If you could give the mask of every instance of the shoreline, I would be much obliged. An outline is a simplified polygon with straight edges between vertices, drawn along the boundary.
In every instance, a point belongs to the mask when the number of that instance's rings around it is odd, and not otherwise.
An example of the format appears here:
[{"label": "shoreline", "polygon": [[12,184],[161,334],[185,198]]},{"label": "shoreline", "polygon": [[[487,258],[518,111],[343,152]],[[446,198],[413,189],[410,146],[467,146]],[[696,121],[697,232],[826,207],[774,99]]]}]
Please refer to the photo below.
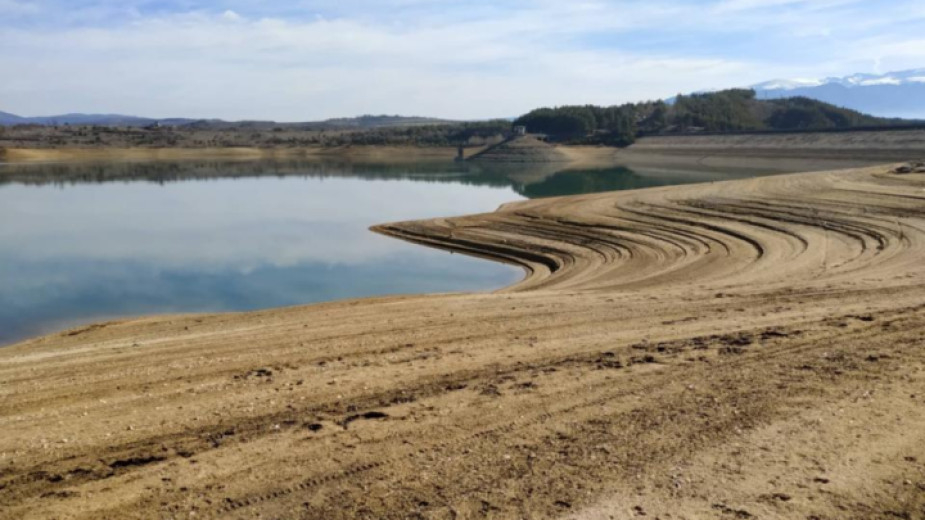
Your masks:
[{"label": "shoreline", "polygon": [[673,514],[712,516],[721,508],[764,518],[917,513],[925,503],[925,472],[909,460],[925,460],[925,296],[925,174],[893,174],[887,166],[524,201],[506,204],[493,213],[378,225],[372,230],[414,242],[518,263],[531,271],[524,281],[494,293],[393,296],[242,313],[152,317],[97,324],[1,348],[0,479],[0,519],[40,516],[149,518],[195,511],[200,518],[234,518],[252,516],[350,518],[359,512],[379,518],[492,514],[499,518],[599,518]]},{"label": "shoreline", "polygon": [[404,147],[357,146],[351,147],[254,148],[250,147],[206,148],[67,148],[8,148],[0,159],[0,164],[24,164],[95,161],[171,161],[194,160],[247,160],[270,159],[329,159],[367,161],[382,161],[451,160],[455,157],[456,149],[451,147]]},{"label": "shoreline", "polygon": [[[925,152],[925,129],[840,132],[812,132],[768,134],[669,135],[641,137],[628,148],[582,145],[555,145],[551,148],[568,163],[579,167],[611,164],[622,161],[645,163],[656,159],[690,162],[693,157],[700,161],[733,164],[742,164],[757,159],[767,164],[784,160],[828,161],[853,166],[921,159]],[[456,146],[413,146],[360,145],[331,147],[316,146],[274,147],[137,147],[49,146],[29,147],[14,143],[0,149],[0,164],[76,161],[148,161],[196,159],[203,160],[305,159],[371,162],[453,161],[457,155]],[[477,156],[492,145],[466,147],[465,157]]]}]

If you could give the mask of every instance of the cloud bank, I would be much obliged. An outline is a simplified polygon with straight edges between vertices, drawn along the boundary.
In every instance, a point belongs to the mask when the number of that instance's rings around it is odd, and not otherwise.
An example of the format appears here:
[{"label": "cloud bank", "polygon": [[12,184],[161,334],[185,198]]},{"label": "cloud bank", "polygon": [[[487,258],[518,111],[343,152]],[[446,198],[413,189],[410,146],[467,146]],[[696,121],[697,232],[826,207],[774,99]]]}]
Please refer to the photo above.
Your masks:
[{"label": "cloud bank", "polygon": [[537,106],[576,103],[608,104],[666,97],[680,92],[749,84],[777,77],[815,77],[924,66],[925,48],[918,29],[925,21],[925,8],[920,1],[799,0],[507,1],[454,3],[430,0],[252,2],[176,0],[153,2],[142,0],[0,0],[0,67],[7,73],[0,85],[0,109],[29,116],[77,111],[127,113],[152,117],[209,117],[295,121],[373,113],[395,113],[464,119],[515,116]]}]

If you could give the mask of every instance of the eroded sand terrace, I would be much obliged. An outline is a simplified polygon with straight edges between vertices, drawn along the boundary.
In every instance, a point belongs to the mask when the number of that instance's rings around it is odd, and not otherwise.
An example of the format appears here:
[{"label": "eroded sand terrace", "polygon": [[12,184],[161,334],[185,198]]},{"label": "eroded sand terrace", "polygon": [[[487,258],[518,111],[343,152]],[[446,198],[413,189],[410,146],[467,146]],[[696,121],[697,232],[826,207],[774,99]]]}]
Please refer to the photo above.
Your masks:
[{"label": "eroded sand terrace", "polygon": [[514,203],[492,214],[387,225],[376,229],[394,236],[520,264],[531,272],[522,283],[497,293],[377,298],[252,313],[148,318],[87,327],[0,349],[0,516],[75,518],[298,518],[636,518],[917,518],[925,514],[925,174],[890,174],[891,166]]}]

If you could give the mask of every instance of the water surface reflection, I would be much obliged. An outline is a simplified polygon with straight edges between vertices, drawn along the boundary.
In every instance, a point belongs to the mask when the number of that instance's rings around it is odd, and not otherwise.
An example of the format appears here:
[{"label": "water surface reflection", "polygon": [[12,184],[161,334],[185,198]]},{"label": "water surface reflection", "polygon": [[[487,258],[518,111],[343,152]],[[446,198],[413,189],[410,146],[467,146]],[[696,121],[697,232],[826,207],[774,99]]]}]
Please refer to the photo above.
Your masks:
[{"label": "water surface reflection", "polygon": [[367,227],[382,222],[491,211],[501,204],[525,197],[540,197],[714,180],[718,173],[639,172],[624,168],[562,172],[552,165],[487,169],[454,164],[357,165],[291,161],[231,162],[195,161],[191,162],[72,164],[0,167],[0,344],[90,321],[142,314],[245,310],[382,294],[486,290],[508,285],[523,276],[517,268],[420,247],[374,234]]}]

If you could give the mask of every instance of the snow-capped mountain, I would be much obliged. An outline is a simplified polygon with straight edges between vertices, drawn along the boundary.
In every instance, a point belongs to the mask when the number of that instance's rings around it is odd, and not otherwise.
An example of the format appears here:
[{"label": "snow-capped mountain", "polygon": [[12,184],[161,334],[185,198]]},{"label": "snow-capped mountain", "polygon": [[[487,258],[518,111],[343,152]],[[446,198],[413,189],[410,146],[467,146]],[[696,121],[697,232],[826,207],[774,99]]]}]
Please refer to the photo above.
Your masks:
[{"label": "snow-capped mountain", "polygon": [[925,68],[881,74],[856,74],[840,78],[832,77],[820,80],[806,79],[774,80],[751,86],[761,99],[768,99],[797,96],[804,96],[878,116],[925,119]]},{"label": "snow-capped mountain", "polygon": [[751,87],[757,90],[790,90],[817,87],[825,85],[836,84],[848,87],[859,87],[885,85],[891,85],[896,86],[912,84],[925,84],[925,68],[887,73],[881,75],[873,74],[856,74],[844,77],[830,77],[822,80],[808,79],[774,80],[758,84]]}]

